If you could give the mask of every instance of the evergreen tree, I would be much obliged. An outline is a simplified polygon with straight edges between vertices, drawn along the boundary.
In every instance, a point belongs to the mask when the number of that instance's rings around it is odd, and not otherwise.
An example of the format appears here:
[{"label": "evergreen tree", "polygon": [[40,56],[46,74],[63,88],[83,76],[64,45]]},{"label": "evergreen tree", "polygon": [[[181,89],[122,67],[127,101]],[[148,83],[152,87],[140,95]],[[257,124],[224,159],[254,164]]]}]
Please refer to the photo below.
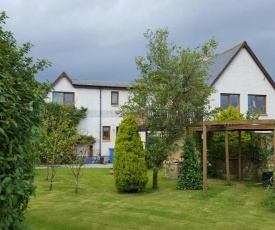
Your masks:
[{"label": "evergreen tree", "polygon": [[183,148],[182,158],[184,159],[182,165],[182,167],[178,181],[177,187],[178,189],[187,190],[195,190],[202,189],[203,187],[203,179],[202,172],[198,155],[198,152],[196,151],[195,142],[192,136],[191,135],[186,138]]},{"label": "evergreen tree", "polygon": [[114,155],[114,170],[115,186],[119,192],[139,192],[143,190],[148,182],[146,162],[145,161],[145,151],[141,140],[138,131],[138,124],[133,116],[129,115],[124,118],[120,124],[115,144]]}]

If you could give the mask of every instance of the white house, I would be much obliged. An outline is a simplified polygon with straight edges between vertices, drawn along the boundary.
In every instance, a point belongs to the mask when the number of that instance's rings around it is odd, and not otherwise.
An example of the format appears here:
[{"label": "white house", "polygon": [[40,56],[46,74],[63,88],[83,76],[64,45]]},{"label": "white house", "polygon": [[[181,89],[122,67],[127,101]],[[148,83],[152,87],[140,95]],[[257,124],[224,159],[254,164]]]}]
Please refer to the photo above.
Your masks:
[{"label": "white house", "polygon": [[210,96],[212,108],[219,107],[226,109],[230,106],[239,106],[240,112],[244,114],[249,110],[253,113],[261,114],[260,119],[275,119],[275,86],[274,82],[246,42],[243,42],[225,51],[209,60],[212,64],[209,69],[209,75],[210,77],[207,83],[216,89],[216,92]]},{"label": "white house", "polygon": [[[208,60],[211,64],[209,70],[209,79],[207,83],[216,89],[216,92],[211,95],[211,108],[222,107],[226,109],[229,105],[239,107],[241,113],[245,113],[249,108],[254,113],[261,114],[260,119],[275,119],[275,86],[274,82],[245,41]],[[67,105],[75,103],[76,107],[83,107],[88,108],[87,117],[79,124],[79,131],[84,134],[92,135],[96,138],[96,142],[92,147],[93,155],[105,156],[104,162],[109,160],[110,149],[114,148],[115,140],[119,124],[122,119],[116,113],[119,107],[127,101],[128,97],[127,87],[130,83],[122,82],[116,82],[70,79],[64,71],[56,80],[53,84],[54,90],[48,94],[48,100],[58,102]]]},{"label": "white house", "polygon": [[67,74],[64,71],[56,80],[53,84],[54,90],[48,94],[48,101],[57,102],[66,105],[70,105],[74,103],[77,108],[83,107],[87,108],[87,117],[81,121],[78,128],[80,133],[87,135],[91,135],[96,138],[96,141],[90,150],[91,155],[96,156],[105,156],[104,159],[105,162],[109,161],[110,148],[114,148],[115,140],[119,124],[121,122],[121,118],[116,113],[120,105],[124,104],[128,98],[127,83],[123,82],[100,81],[90,80],[78,80],[69,78]]}]

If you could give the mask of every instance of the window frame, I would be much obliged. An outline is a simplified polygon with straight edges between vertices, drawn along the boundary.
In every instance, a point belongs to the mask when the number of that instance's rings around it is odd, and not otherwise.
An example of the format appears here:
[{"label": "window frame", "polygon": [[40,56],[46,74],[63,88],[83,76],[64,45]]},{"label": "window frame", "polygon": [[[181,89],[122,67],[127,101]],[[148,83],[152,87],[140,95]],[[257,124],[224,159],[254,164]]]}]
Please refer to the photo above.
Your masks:
[{"label": "window frame", "polygon": [[[111,139],[111,126],[102,126],[102,140],[105,141],[110,141]],[[104,128],[108,128],[108,135],[106,138],[105,135]]]},{"label": "window frame", "polygon": [[[248,94],[248,111],[253,114],[266,114],[266,95],[260,95],[252,94]],[[250,99],[249,101],[249,97],[253,97],[251,96],[255,97],[255,112],[251,110],[251,107],[249,103]],[[263,98],[263,102],[264,106],[263,105],[263,109],[262,113],[261,110],[262,108],[257,108],[259,107],[258,104],[258,98],[262,98],[261,97]]]},{"label": "window frame", "polygon": [[[74,105],[75,101],[75,92],[67,92],[53,91],[52,94],[53,92],[52,97],[52,102],[60,104],[64,106],[69,106]],[[58,101],[54,101],[54,94],[57,93],[58,93],[62,95],[61,98],[62,96],[62,101],[59,103]],[[72,95],[72,103],[70,104],[65,104],[66,100],[66,95]]]},{"label": "window frame", "polygon": [[[225,93],[221,93],[220,96],[220,107],[224,109],[228,109],[230,106],[236,108],[237,106],[239,111],[240,109],[240,94]],[[232,106],[231,104],[231,100],[230,97],[233,96],[237,96],[238,98],[238,105],[236,106]],[[227,96],[227,108],[223,108],[222,105],[222,96]]]},{"label": "window frame", "polygon": [[[118,106],[119,104],[119,91],[111,91],[111,105],[114,106]],[[113,94],[116,94],[117,99],[116,102],[113,102]]]}]

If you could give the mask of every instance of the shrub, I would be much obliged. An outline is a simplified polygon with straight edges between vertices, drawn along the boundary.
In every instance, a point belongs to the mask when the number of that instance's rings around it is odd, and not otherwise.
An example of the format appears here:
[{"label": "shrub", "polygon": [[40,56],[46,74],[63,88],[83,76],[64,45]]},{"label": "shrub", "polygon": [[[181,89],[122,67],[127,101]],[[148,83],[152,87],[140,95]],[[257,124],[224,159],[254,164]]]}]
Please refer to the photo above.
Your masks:
[{"label": "shrub", "polygon": [[145,161],[145,151],[141,140],[138,131],[138,125],[136,121],[133,116],[126,116],[122,121],[119,126],[119,128],[115,144],[114,155],[114,170],[115,186],[119,192],[139,192],[143,190],[148,182],[146,162]]},{"label": "shrub", "polygon": [[269,208],[273,210],[275,210],[275,191],[272,186],[268,186],[265,192],[266,197],[264,201],[262,202],[263,206]]},{"label": "shrub", "polygon": [[178,189],[187,190],[195,190],[202,189],[203,187],[203,179],[201,167],[198,155],[198,153],[195,147],[195,142],[192,136],[191,135],[186,138],[183,148],[183,152],[181,157],[183,158],[182,169],[181,169],[178,181],[177,186]]},{"label": "shrub", "polygon": [[38,61],[34,63],[33,58],[27,56],[31,48],[31,44],[27,43],[18,48],[16,41],[11,32],[3,31],[1,24],[5,23],[6,16],[3,11],[0,15],[0,57],[1,61],[0,66],[0,158],[0,230],[21,229],[25,229],[24,215],[27,208],[30,196],[35,194],[35,186],[33,185],[34,175],[34,166],[37,158],[35,148],[38,142],[37,139],[39,126],[42,118],[42,111],[45,103],[46,91],[49,88],[47,84],[41,84],[35,80],[34,75],[48,65],[46,60]]}]

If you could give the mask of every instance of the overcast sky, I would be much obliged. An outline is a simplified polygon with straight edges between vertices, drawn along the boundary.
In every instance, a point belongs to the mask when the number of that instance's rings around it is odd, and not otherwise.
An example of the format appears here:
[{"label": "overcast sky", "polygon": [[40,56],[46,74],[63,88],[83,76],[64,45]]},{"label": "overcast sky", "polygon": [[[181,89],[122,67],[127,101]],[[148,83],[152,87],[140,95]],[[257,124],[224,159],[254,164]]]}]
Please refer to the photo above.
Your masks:
[{"label": "overcast sky", "polygon": [[37,80],[42,82],[48,80],[52,82],[64,71],[72,78],[79,79],[87,79],[113,81],[131,81],[139,76],[135,63],[135,56],[145,56],[147,42],[143,35],[147,29],[155,30],[159,28],[168,28],[170,35],[170,41],[187,48],[192,48],[202,45],[213,37],[219,44],[216,52],[221,52],[243,41],[247,41],[249,45],[269,74],[275,80],[275,1],[270,0],[144,0],[1,0],[0,5],[1,11],[5,11],[9,17],[6,21],[5,30],[12,31],[19,44],[29,42],[35,46],[30,55],[36,58],[45,58],[52,62],[52,66],[37,75]]}]

